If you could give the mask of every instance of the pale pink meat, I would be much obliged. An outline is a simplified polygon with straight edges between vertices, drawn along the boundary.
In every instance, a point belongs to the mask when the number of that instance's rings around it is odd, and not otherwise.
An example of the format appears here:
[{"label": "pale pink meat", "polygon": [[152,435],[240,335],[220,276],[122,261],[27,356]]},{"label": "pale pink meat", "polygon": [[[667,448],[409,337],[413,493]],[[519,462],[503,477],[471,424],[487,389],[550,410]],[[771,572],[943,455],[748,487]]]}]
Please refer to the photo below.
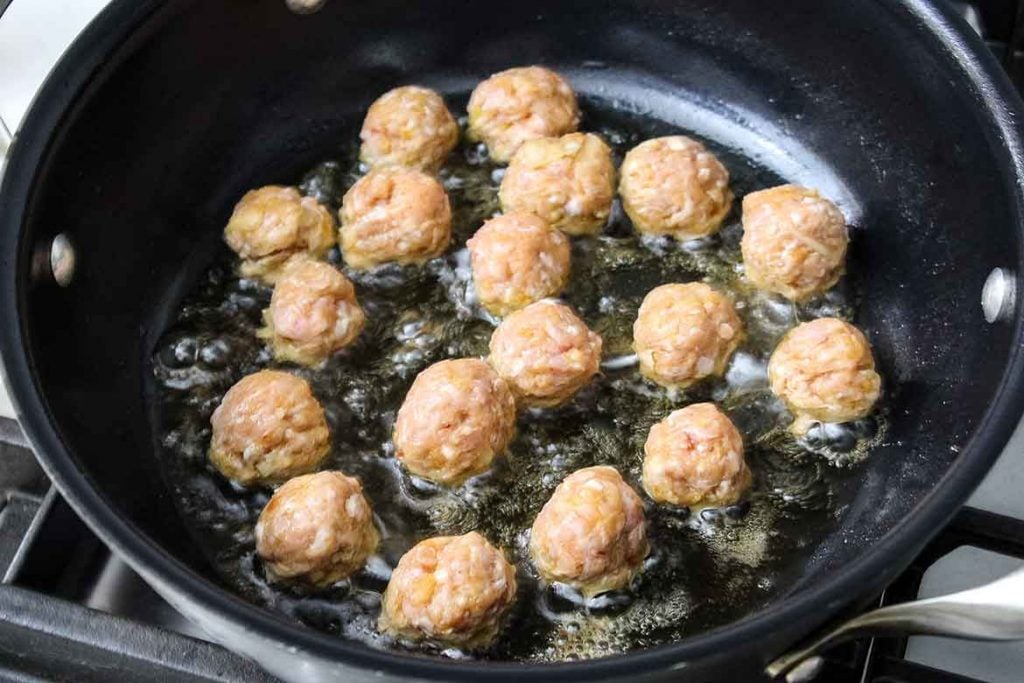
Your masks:
[{"label": "pale pink meat", "polygon": [[360,133],[361,142],[360,159],[372,167],[395,165],[437,171],[458,142],[459,128],[441,96],[433,90],[416,86],[404,86],[390,90],[375,101],[368,110]]}]

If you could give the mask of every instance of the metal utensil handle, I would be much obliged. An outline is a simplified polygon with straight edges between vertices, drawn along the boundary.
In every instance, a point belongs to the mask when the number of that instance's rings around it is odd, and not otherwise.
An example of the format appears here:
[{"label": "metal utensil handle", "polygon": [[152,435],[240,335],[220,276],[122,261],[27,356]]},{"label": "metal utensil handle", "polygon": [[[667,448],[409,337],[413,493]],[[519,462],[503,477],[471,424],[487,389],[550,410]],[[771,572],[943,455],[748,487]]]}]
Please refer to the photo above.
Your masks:
[{"label": "metal utensil handle", "polygon": [[766,673],[774,679],[798,671],[808,673],[786,677],[793,682],[810,679],[817,671],[817,666],[808,666],[821,652],[838,643],[855,638],[867,636],[914,635],[931,635],[990,641],[1024,640],[1024,569],[1020,569],[1000,579],[980,587],[948,595],[876,609],[849,620],[803,647],[778,658],[766,667]]}]

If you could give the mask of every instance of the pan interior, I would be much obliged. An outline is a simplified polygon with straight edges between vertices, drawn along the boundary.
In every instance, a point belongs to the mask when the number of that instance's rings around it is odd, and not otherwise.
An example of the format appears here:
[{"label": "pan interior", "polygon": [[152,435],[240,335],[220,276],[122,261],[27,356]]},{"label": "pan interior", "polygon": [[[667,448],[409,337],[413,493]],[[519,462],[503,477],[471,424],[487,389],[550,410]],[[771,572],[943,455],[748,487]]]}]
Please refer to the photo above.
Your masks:
[{"label": "pan interior", "polygon": [[[753,609],[785,608],[785,597],[826,580],[865,553],[921,502],[958,458],[976,457],[967,444],[998,385],[1013,346],[1010,328],[984,324],[977,299],[990,268],[1019,265],[1018,214],[1008,153],[971,80],[897,2],[793,3],[665,1],[570,3],[330,2],[316,16],[294,17],[281,2],[207,3],[184,0],[165,4],[105,60],[58,124],[39,168],[23,225],[17,234],[19,305],[31,362],[51,415],[85,479],[144,534],[208,578],[226,582],[186,529],[176,508],[181,486],[165,476],[164,424],[152,364],[181,307],[211,268],[224,263],[218,236],[234,202],[246,189],[270,183],[293,183],[326,158],[345,162],[360,115],[376,95],[394,85],[416,81],[457,96],[491,72],[517,64],[544,63],[564,71],[584,95],[597,129],[616,112],[633,112],[635,131],[683,130],[713,143],[733,172],[737,194],[782,179],[814,185],[839,202],[854,228],[847,293],[876,350],[888,397],[888,428],[881,443],[853,470],[828,469],[819,458],[799,465],[837,477],[837,495],[818,525],[786,531],[784,565],[764,573],[773,587],[758,599],[701,601],[722,612],[695,621],[694,629],[739,618]],[[68,232],[77,247],[80,264],[72,287],[59,290],[31,278],[31,251],[57,231]],[[693,536],[731,527],[683,519],[679,523]],[[717,561],[690,570],[697,576],[714,575],[724,564]],[[748,586],[761,571],[755,567],[741,571]]]}]

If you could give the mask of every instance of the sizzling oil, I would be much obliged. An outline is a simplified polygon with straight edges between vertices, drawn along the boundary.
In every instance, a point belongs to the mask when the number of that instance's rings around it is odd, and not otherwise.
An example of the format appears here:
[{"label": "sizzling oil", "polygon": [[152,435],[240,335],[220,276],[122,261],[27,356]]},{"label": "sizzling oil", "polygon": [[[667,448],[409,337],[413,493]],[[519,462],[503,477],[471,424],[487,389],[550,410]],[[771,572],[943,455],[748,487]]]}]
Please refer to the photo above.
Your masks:
[{"label": "sizzling oil", "polygon": [[[270,491],[240,489],[223,480],[207,463],[210,415],[228,388],[243,376],[277,364],[255,333],[271,290],[235,275],[232,255],[224,249],[185,301],[154,356],[164,473],[190,530],[226,584],[249,600],[285,614],[308,626],[382,648],[408,648],[375,631],[381,593],[397,560],[423,537],[479,531],[504,548],[519,570],[519,598],[503,636],[486,652],[436,651],[443,656],[511,660],[564,660],[594,657],[665,643],[743,617],[793,586],[802,571],[799,561],[834,524],[858,478],[856,464],[881,437],[885,422],[878,416],[849,425],[819,425],[799,444],[786,431],[787,415],[767,388],[766,359],[782,334],[800,321],[826,315],[852,318],[855,300],[843,286],[803,307],[750,290],[741,280],[739,215],[735,207],[718,236],[688,244],[637,238],[618,206],[601,237],[573,239],[572,282],[563,296],[604,339],[604,372],[566,407],[520,413],[517,438],[491,471],[451,491],[404,475],[394,459],[389,437],[398,407],[418,371],[443,358],[484,355],[495,321],[474,303],[465,240],[496,210],[501,172],[478,147],[463,142],[441,174],[453,207],[453,245],[447,256],[420,267],[386,266],[369,273],[345,271],[355,283],[369,322],[358,343],[316,370],[286,366],[309,381],[325,409],[334,444],[326,465],[361,478],[383,536],[380,550],[355,577],[320,593],[267,582],[254,549],[253,527]],[[755,485],[740,505],[694,512],[646,503],[652,553],[632,588],[584,601],[570,590],[540,587],[527,559],[526,534],[537,512],[563,477],[580,467],[613,464],[638,490],[643,444],[650,426],[676,408],[705,399],[719,402],[744,434]],[[640,378],[631,351],[631,326],[644,293],[661,283],[704,280],[733,294],[749,335],[723,377],[682,392],[671,392]],[[642,139],[679,131],[662,123],[586,101],[584,128],[604,135],[618,158]],[[314,167],[301,181],[300,189],[335,209],[360,172],[354,150]],[[784,181],[735,152],[710,145],[730,171],[736,196]]]}]

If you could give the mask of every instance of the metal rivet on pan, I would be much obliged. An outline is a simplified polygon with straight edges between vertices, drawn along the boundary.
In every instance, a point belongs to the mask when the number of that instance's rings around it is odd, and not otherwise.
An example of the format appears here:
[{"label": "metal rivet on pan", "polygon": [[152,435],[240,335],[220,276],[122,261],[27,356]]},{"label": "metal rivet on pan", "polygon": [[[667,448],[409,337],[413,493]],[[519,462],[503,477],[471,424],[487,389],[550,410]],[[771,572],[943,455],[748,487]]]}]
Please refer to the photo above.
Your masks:
[{"label": "metal rivet on pan", "polygon": [[292,11],[298,14],[310,14],[315,12],[321,8],[324,5],[326,0],[285,0],[287,7]]},{"label": "metal rivet on pan", "polygon": [[1012,318],[1015,306],[1017,289],[1015,276],[1008,270],[996,267],[992,270],[984,283],[981,302],[985,320],[990,323],[1009,320]]},{"label": "metal rivet on pan", "polygon": [[785,675],[785,679],[786,683],[806,683],[815,679],[820,672],[824,663],[823,657],[818,656],[814,656],[805,660],[797,665]]},{"label": "metal rivet on pan", "polygon": [[70,240],[64,233],[56,235],[51,243],[49,257],[49,263],[52,276],[55,282],[62,287],[68,286],[71,282],[74,275],[76,260],[74,248]]}]

